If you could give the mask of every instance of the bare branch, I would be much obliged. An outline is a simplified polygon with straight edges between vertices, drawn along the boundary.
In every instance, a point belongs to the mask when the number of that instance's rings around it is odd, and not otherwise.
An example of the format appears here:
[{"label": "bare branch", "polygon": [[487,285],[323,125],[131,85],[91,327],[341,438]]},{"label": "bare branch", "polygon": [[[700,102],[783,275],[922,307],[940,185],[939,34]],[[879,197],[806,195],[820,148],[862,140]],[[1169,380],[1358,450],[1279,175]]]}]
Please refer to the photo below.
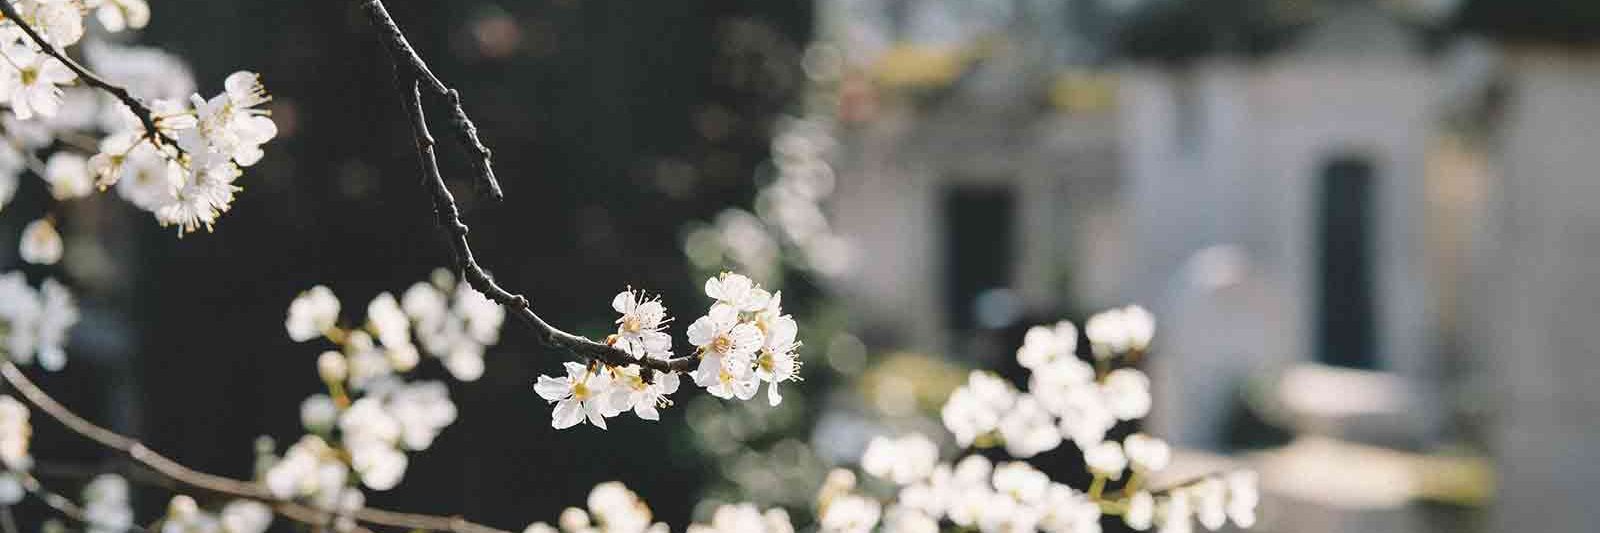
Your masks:
[{"label": "bare branch", "polygon": [[[88,525],[97,526],[103,525],[92,522],[86,511],[75,503],[69,498],[45,489],[37,479],[25,472],[19,473],[22,487],[29,493],[62,515],[77,522]],[[123,530],[138,533],[149,533],[145,529],[136,524],[130,522]]]},{"label": "bare branch", "polygon": [[130,109],[144,126],[146,137],[158,147],[165,143],[182,152],[177,142],[157,128],[154,112],[144,103],[134,96],[125,88],[109,82],[90,71],[40,35],[35,29],[22,18],[14,5],[8,1],[0,2],[0,13],[8,20],[14,23],[45,53],[61,62],[87,84],[113,96]]},{"label": "bare branch", "polygon": [[[316,527],[332,524],[339,516],[333,513],[295,502],[276,498],[258,484],[196,471],[149,449],[136,440],[99,426],[83,418],[55,400],[35,384],[11,361],[0,362],[0,375],[31,405],[75,433],[120,453],[141,466],[186,488],[208,494],[259,501],[268,504],[281,516]],[[364,507],[350,515],[359,522],[390,527],[464,533],[504,533],[508,532],[455,517],[401,513]]]},{"label": "bare branch", "polygon": [[480,178],[494,184],[488,149],[477,142],[475,131],[461,108],[458,94],[444,85],[431,71],[411,46],[380,0],[363,0],[361,5],[389,51],[396,75],[396,87],[410,123],[425,186],[432,196],[437,224],[447,232],[457,268],[470,286],[491,300],[501,305],[535,329],[542,343],[553,349],[566,352],[574,358],[616,366],[635,364],[652,371],[669,372],[685,372],[695,368],[697,357],[688,356],[665,360],[649,358],[637,359],[617,347],[568,333],[552,326],[533,312],[526,297],[508,291],[497,284],[475,259],[467,236],[469,229],[462,221],[456,203],[439,170],[434,148],[435,142],[427,126],[421,95],[423,89],[446,97],[453,109],[455,126],[460,137],[471,139],[468,149],[482,154]]}]

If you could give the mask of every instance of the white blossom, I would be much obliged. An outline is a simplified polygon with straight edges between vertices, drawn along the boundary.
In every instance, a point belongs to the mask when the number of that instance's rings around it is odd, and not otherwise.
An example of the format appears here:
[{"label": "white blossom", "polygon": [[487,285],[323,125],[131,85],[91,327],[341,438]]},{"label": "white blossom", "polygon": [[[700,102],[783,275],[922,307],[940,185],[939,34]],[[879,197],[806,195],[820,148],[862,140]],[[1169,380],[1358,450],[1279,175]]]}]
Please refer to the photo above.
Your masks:
[{"label": "white blossom", "polygon": [[592,372],[585,365],[568,361],[564,366],[567,372],[565,377],[558,378],[541,375],[535,385],[535,391],[546,400],[557,405],[552,413],[552,428],[565,429],[585,420],[599,428],[606,429],[605,415],[614,400],[611,393],[612,379],[605,372]]},{"label": "white blossom", "polygon": [[65,151],[59,151],[52,154],[46,162],[43,177],[50,187],[51,195],[59,201],[87,196],[95,190],[93,173],[91,173],[86,160],[82,155]]},{"label": "white blossom", "polygon": [[1212,477],[1202,480],[1188,489],[1197,521],[1208,530],[1214,531],[1222,527],[1227,522],[1227,486],[1219,479]]},{"label": "white blossom", "polygon": [[1140,433],[1136,433],[1124,438],[1123,447],[1131,467],[1136,471],[1143,472],[1156,472],[1165,468],[1170,461],[1171,455],[1170,446],[1163,440]]},{"label": "white blossom", "polygon": [[321,336],[336,325],[340,308],[340,302],[330,289],[320,284],[311,289],[300,293],[290,304],[285,325],[290,338],[298,342],[304,342]]},{"label": "white blossom", "polygon": [[848,494],[836,498],[829,502],[819,518],[820,531],[828,533],[868,533],[877,525],[881,515],[881,504],[875,500],[859,495]]},{"label": "white blossom", "polygon": [[1069,321],[1062,320],[1052,327],[1042,326],[1033,326],[1026,332],[1023,345],[1017,350],[1016,356],[1019,363],[1024,367],[1035,370],[1044,365],[1061,358],[1076,358],[1075,351],[1078,339],[1078,329]]},{"label": "white blossom", "polygon": [[302,426],[309,431],[324,434],[330,431],[338,419],[338,408],[331,397],[324,394],[316,394],[306,398],[301,404],[300,415]]},{"label": "white blossom", "polygon": [[647,356],[658,359],[667,359],[671,357],[671,336],[664,331],[668,320],[666,307],[660,303],[659,298],[647,299],[642,292],[629,290],[617,294],[612,301],[612,308],[622,315],[616,321],[617,326],[616,341],[619,347],[637,359],[641,359]]},{"label": "white blossom", "polygon": [[29,421],[30,413],[26,406],[9,395],[0,395],[0,460],[7,469],[26,469],[30,465],[29,446],[32,429]]},{"label": "white blossom", "polygon": [[1224,477],[1228,495],[1226,512],[1228,516],[1239,528],[1251,528],[1255,523],[1257,518],[1256,509],[1259,503],[1258,475],[1251,471],[1237,471],[1228,473]]},{"label": "white blossom", "polygon": [[938,460],[938,446],[925,436],[917,433],[909,433],[899,437],[876,436],[870,441],[861,459],[862,470],[877,477],[891,481],[898,485],[906,485],[920,481],[928,477],[933,471]]},{"label": "white blossom", "polygon": [[129,498],[129,488],[126,480],[116,474],[101,474],[93,479],[83,490],[83,514],[86,524],[86,533],[121,533],[132,527],[134,518]]},{"label": "white blossom", "polygon": [[1012,407],[1017,395],[1014,388],[998,376],[983,371],[973,371],[969,376],[967,383],[953,391],[941,410],[941,418],[945,426],[954,436],[960,446],[970,446],[977,437],[997,429],[1001,416]]},{"label": "white blossom", "polygon": [[1129,500],[1128,507],[1124,514],[1124,522],[1133,529],[1141,531],[1147,530],[1153,525],[1155,516],[1155,499],[1149,492],[1141,491],[1133,495]]},{"label": "white blossom", "polygon": [[1094,474],[1107,477],[1114,480],[1120,479],[1127,466],[1127,459],[1120,444],[1114,441],[1105,441],[1084,449],[1084,459],[1089,470]]},{"label": "white blossom", "polygon": [[19,257],[29,263],[45,265],[53,265],[61,259],[64,249],[64,244],[60,235],[49,219],[38,219],[27,224],[22,231],[19,241]]},{"label": "white blossom", "polygon": [[95,16],[103,28],[112,33],[120,32],[127,28],[138,29],[145,27],[148,23],[150,16],[150,9],[146,0],[93,0],[87,4],[95,8]]},{"label": "white blossom", "polygon": [[[76,75],[60,61],[35,49],[29,44],[15,42],[4,46],[0,50],[9,61],[0,66],[0,100],[10,101],[12,114],[21,120],[28,120],[36,115],[48,117],[56,114],[62,106],[61,90],[58,86],[64,85],[76,79]],[[71,8],[65,0],[56,0],[50,5]],[[41,28],[47,34],[51,33],[47,28]],[[50,11],[55,12],[58,7],[52,7]],[[81,36],[81,27],[78,32]]]},{"label": "white blossom", "polygon": [[1107,409],[1117,418],[1123,420],[1132,420],[1142,418],[1148,414],[1152,403],[1149,378],[1140,370],[1129,368],[1123,368],[1112,371],[1106,376],[1101,388]]},{"label": "white blossom", "polygon": [[1085,333],[1091,342],[1094,355],[1099,358],[1106,358],[1133,350],[1145,350],[1154,334],[1154,317],[1147,311],[1136,304],[1122,308],[1108,310],[1090,317],[1085,324]]},{"label": "white blossom", "polygon": [[1008,454],[1019,458],[1027,458],[1054,449],[1060,445],[1063,439],[1055,418],[1041,404],[1033,395],[1024,393],[1019,395],[1011,408],[1003,413],[998,424],[998,429]]},{"label": "white blossom", "polygon": [[758,311],[766,306],[770,297],[769,293],[759,287],[749,278],[739,274],[725,272],[706,281],[704,288],[705,294],[717,301],[714,307],[729,307],[739,312]]},{"label": "white blossom", "polygon": [[642,376],[642,370],[636,364],[614,370],[613,397],[611,408],[617,413],[631,409],[639,418],[649,420],[659,420],[658,408],[673,405],[668,396],[676,392],[680,385],[680,376],[674,372],[656,373],[653,382],[646,382]]}]

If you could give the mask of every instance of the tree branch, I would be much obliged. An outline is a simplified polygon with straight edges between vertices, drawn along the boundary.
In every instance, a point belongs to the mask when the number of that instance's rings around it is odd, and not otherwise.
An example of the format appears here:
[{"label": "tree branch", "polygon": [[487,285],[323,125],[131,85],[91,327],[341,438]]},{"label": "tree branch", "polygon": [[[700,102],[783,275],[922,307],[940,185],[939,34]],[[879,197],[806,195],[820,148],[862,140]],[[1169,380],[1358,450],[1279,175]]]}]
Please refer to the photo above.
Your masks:
[{"label": "tree branch", "polygon": [[[91,526],[98,526],[83,508],[74,503],[71,499],[45,489],[36,478],[24,472],[19,474],[21,485],[28,494],[32,495],[62,515],[79,523]],[[136,533],[148,533],[147,530],[131,522],[123,531],[130,531]]]},{"label": "tree branch", "polygon": [[103,91],[116,98],[133,112],[145,128],[145,136],[158,147],[165,143],[182,152],[176,141],[158,129],[153,111],[125,88],[107,81],[87,69],[44,38],[22,18],[14,5],[8,1],[0,1],[0,14],[15,24],[45,53],[61,62],[87,84]]},{"label": "tree branch", "polygon": [[[340,515],[295,502],[276,498],[258,484],[196,471],[151,450],[138,441],[97,425],[83,418],[55,400],[35,384],[11,361],[0,362],[0,375],[31,405],[75,433],[120,453],[141,466],[184,487],[210,494],[259,501],[270,505],[278,514],[295,521],[318,527],[331,525]],[[437,516],[395,512],[372,508],[363,508],[350,515],[359,522],[390,527],[461,533],[510,533],[491,527],[474,523],[458,517]]]},{"label": "tree branch", "polygon": [[411,46],[380,0],[362,0],[361,5],[389,52],[396,78],[396,87],[411,127],[424,183],[431,195],[437,224],[447,232],[457,268],[471,287],[505,308],[535,329],[542,344],[580,359],[615,366],[634,364],[653,371],[668,372],[688,372],[697,364],[697,357],[687,356],[666,360],[650,358],[636,359],[619,348],[565,332],[551,325],[533,312],[526,297],[508,291],[497,284],[475,259],[467,236],[469,229],[462,221],[457,205],[440,172],[434,148],[435,141],[428,128],[421,97],[422,90],[445,97],[453,110],[452,123],[467,149],[481,154],[479,173],[480,182],[492,185],[491,195],[499,199],[498,186],[494,181],[488,149],[479,142],[474,128],[461,107],[458,92],[443,85]]}]

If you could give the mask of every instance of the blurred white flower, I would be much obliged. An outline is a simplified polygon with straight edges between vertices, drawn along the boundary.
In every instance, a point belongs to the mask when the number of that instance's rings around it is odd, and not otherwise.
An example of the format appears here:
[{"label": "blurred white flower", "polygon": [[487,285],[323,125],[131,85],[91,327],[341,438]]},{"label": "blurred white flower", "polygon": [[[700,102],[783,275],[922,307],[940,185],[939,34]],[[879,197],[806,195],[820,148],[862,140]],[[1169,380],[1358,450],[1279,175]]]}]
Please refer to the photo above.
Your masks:
[{"label": "blurred white flower", "polygon": [[762,310],[767,305],[770,294],[756,285],[750,278],[739,274],[724,272],[707,280],[704,287],[704,291],[707,296],[717,301],[714,307],[727,306],[739,312],[749,312]]},{"label": "blurred white flower", "polygon": [[953,391],[941,410],[941,418],[945,426],[954,436],[958,444],[964,447],[970,445],[980,436],[997,429],[1001,416],[1013,406],[1017,393],[1011,385],[996,375],[981,371],[974,371],[969,374],[967,383]]},{"label": "blurred white flower", "polygon": [[1012,408],[1004,412],[998,424],[998,428],[1008,454],[1020,458],[1027,458],[1054,449],[1060,445],[1063,439],[1056,420],[1032,394],[1019,394]]},{"label": "blurred white flower", "polygon": [[1252,471],[1237,471],[1228,473],[1224,477],[1224,481],[1227,487],[1227,515],[1238,527],[1249,528],[1253,526],[1257,518],[1256,509],[1259,503],[1258,475]]},{"label": "blurred white flower", "polygon": [[1139,491],[1130,498],[1127,509],[1124,514],[1124,522],[1133,529],[1141,531],[1147,530],[1154,524],[1155,510],[1155,499],[1149,492]]},{"label": "blurred white flower", "polygon": [[1214,531],[1225,525],[1227,518],[1227,486],[1219,479],[1212,477],[1202,480],[1188,489],[1197,521],[1208,530]]},{"label": "blurred white flower", "polygon": [[22,231],[19,240],[19,257],[29,263],[44,265],[53,265],[61,259],[64,249],[64,244],[60,235],[53,224],[47,219],[38,219],[27,224]]},{"label": "blurred white flower", "polygon": [[888,480],[898,485],[906,485],[923,480],[931,474],[938,460],[938,447],[932,440],[918,433],[909,433],[899,437],[876,436],[870,441],[861,459],[862,469],[873,476]]},{"label": "blurred white flower", "polygon": [[1114,441],[1104,441],[1084,449],[1084,458],[1089,471],[1095,474],[1107,477],[1113,480],[1120,479],[1127,466],[1127,459],[1120,444]]},{"label": "blurred white flower", "polygon": [[134,517],[129,498],[129,488],[125,479],[115,474],[101,474],[93,479],[83,490],[82,498],[83,502],[82,510],[86,533],[121,533],[133,526]]},{"label": "blurred white flower", "polygon": [[877,525],[881,515],[881,504],[875,500],[862,496],[848,494],[836,498],[829,502],[819,518],[820,531],[831,533],[868,533]]},{"label": "blurred white flower", "polygon": [[0,460],[7,469],[21,470],[30,467],[29,446],[31,436],[30,413],[26,406],[9,395],[0,395]]},{"label": "blurred white flower", "polygon": [[285,324],[286,329],[291,339],[301,343],[321,336],[336,325],[340,308],[340,302],[330,289],[320,284],[301,293],[291,302]]},{"label": "blurred white flower", "polygon": [[1075,351],[1078,339],[1078,329],[1069,321],[1062,320],[1052,327],[1042,326],[1033,326],[1026,332],[1023,345],[1016,352],[1017,361],[1023,366],[1036,371],[1041,367],[1058,359],[1068,358],[1076,360]]},{"label": "blurred white flower", "polygon": [[1159,471],[1165,468],[1170,461],[1171,453],[1169,445],[1163,440],[1139,433],[1127,436],[1124,440],[1123,447],[1131,467],[1136,471],[1149,473]]},{"label": "blurred white flower", "polygon": [[1149,391],[1150,383],[1149,378],[1142,372],[1136,369],[1122,368],[1113,371],[1106,376],[1101,387],[1107,409],[1117,418],[1123,420],[1132,420],[1142,418],[1148,414],[1152,404],[1152,399]]},{"label": "blurred white flower", "polygon": [[315,394],[303,400],[300,409],[300,416],[303,428],[314,433],[325,434],[331,430],[338,418],[338,409],[332,398],[324,394]]},{"label": "blurred white flower", "polygon": [[1126,307],[1108,310],[1091,316],[1085,324],[1085,333],[1090,340],[1094,355],[1099,358],[1106,358],[1133,350],[1145,350],[1154,334],[1154,317],[1141,306],[1131,305]]}]

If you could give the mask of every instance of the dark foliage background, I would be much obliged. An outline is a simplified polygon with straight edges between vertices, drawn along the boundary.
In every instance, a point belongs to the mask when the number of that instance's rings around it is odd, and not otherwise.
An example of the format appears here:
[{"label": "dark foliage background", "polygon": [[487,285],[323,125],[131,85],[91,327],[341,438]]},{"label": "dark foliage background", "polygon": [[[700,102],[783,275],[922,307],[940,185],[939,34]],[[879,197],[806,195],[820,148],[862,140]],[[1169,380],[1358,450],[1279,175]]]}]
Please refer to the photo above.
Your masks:
[{"label": "dark foliage background", "polygon": [[[130,210],[110,223],[128,242],[109,245],[129,284],[81,295],[87,318],[78,329],[104,332],[81,341],[68,372],[40,378],[71,406],[201,470],[248,478],[257,435],[275,436],[281,449],[299,436],[298,403],[320,388],[313,365],[324,345],[291,343],[283,331],[284,309],[297,292],[323,282],[343,299],[345,322],[359,320],[369,299],[380,291],[401,291],[451,260],[434,223],[384,54],[353,2],[302,1],[176,0],[153,3],[154,17],[141,39],[190,60],[204,94],[235,68],[258,70],[276,99],[271,107],[282,132],[263,162],[247,172],[239,200],[214,231],[179,239]],[[798,56],[811,28],[810,3],[716,0],[652,2],[574,0],[499,2],[394,1],[388,8],[438,75],[460,91],[494,157],[508,199],[498,206],[474,197],[464,161],[450,140],[441,137],[442,164],[465,210],[479,258],[508,287],[525,292],[544,316],[572,331],[601,336],[610,325],[609,297],[627,285],[662,291],[687,319],[703,302],[680,252],[679,226],[751,199],[753,169],[766,155],[770,122],[791,103],[799,81]],[[508,322],[479,382],[451,385],[460,415],[429,451],[414,455],[402,487],[368,496],[375,506],[466,517],[515,530],[534,520],[553,520],[564,505],[579,505],[596,482],[621,478],[653,504],[659,518],[680,527],[688,522],[705,471],[682,428],[682,410],[667,410],[659,424],[619,418],[605,434],[588,426],[559,433],[549,428],[549,409],[530,387],[538,373],[559,373],[559,361],[541,349],[521,323]],[[107,459],[40,420],[35,455],[64,460]],[[148,491],[140,498],[140,517],[156,514],[169,495]],[[424,362],[423,376],[446,377],[436,363]]]}]

